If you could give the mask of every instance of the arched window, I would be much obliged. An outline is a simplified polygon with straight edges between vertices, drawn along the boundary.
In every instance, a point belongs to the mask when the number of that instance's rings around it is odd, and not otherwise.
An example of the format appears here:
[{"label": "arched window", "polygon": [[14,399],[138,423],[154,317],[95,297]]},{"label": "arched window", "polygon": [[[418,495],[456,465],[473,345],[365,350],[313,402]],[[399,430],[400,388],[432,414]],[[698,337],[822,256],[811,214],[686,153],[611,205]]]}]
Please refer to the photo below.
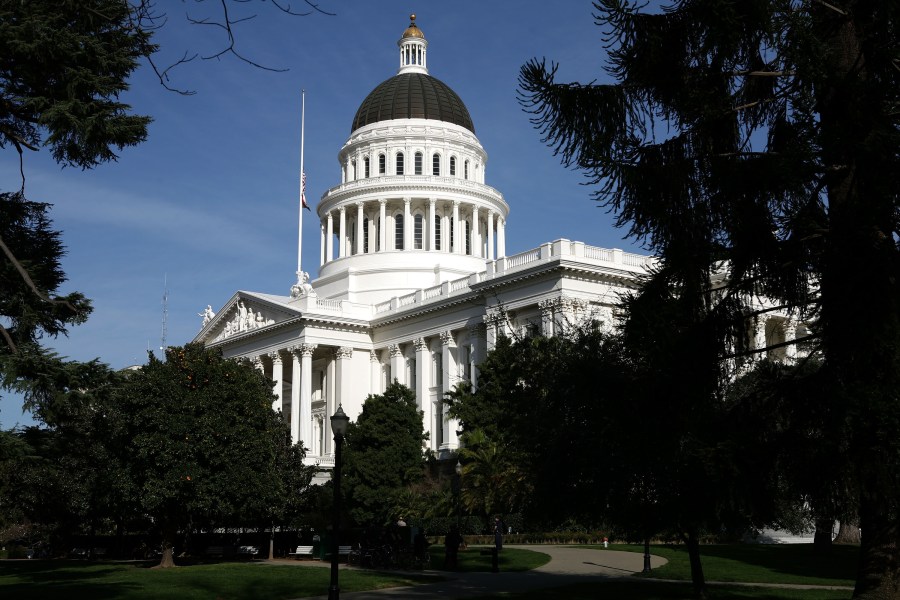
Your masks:
[{"label": "arched window", "polygon": [[432,172],[433,176],[440,176],[440,156],[438,153],[434,153],[432,159]]},{"label": "arched window", "polygon": [[394,242],[395,250],[404,250],[404,217],[403,213],[397,213],[394,218],[395,226],[395,238]]},{"label": "arched window", "polygon": [[404,175],[404,156],[402,152],[398,152],[396,156],[396,175]]},{"label": "arched window", "polygon": [[465,223],[465,231],[464,229],[465,239],[464,246],[466,255],[472,255],[471,240],[471,224],[468,220]]},{"label": "arched window", "polygon": [[441,216],[436,214],[434,217],[435,246],[434,250],[441,250],[442,246],[441,233]]},{"label": "arched window", "polygon": [[424,227],[424,217],[421,213],[414,216],[414,249],[419,250],[423,249]]},{"label": "arched window", "polygon": [[350,179],[354,181],[357,177],[356,162],[355,158],[354,160],[351,160],[350,173]]},{"label": "arched window", "polygon": [[451,177],[456,175],[456,157],[451,155],[450,160],[450,173],[449,173]]},{"label": "arched window", "polygon": [[369,253],[369,219],[363,219],[363,253]]},{"label": "arched window", "polygon": [[414,155],[414,175],[423,175],[423,156],[421,152],[416,152]]},{"label": "arched window", "polygon": [[348,255],[356,254],[356,221],[352,219],[348,222],[349,230],[349,250]]},{"label": "arched window", "polygon": [[379,174],[383,176],[386,172],[386,158],[384,154],[379,154]]},{"label": "arched window", "polygon": [[469,173],[469,161],[465,159],[464,164],[464,179],[468,179]]},{"label": "arched window", "polygon": [[370,160],[368,156],[364,157],[364,175],[365,179],[370,177]]}]

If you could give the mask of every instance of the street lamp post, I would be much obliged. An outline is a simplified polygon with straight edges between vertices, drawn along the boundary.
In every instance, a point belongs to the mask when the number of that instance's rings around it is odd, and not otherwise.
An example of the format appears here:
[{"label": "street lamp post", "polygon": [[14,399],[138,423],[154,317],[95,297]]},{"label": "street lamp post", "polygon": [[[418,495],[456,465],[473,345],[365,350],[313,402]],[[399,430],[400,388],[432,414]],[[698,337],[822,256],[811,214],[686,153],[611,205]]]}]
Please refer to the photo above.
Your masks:
[{"label": "street lamp post", "polygon": [[645,537],[644,544],[644,556],[643,573],[651,573],[651,559],[650,550],[649,537]]},{"label": "street lamp post", "polygon": [[328,600],[339,600],[340,595],[338,581],[339,538],[340,518],[340,490],[341,476],[342,446],[349,421],[349,417],[343,411],[340,404],[338,409],[330,419],[335,442],[335,462],[333,474],[333,490],[334,494],[333,505],[332,539],[331,560],[331,573]]}]

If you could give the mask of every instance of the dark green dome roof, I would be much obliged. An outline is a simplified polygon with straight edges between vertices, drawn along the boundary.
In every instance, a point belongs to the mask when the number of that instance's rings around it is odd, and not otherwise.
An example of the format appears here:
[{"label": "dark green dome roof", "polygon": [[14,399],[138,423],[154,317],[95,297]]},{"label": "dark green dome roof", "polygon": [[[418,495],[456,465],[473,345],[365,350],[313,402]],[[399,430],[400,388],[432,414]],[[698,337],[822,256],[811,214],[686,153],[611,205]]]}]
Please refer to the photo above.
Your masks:
[{"label": "dark green dome roof", "polygon": [[357,111],[352,124],[351,132],[366,125],[386,120],[416,118],[437,120],[453,123],[475,133],[474,125],[466,107],[457,94],[440,80],[425,74],[417,73],[403,73],[395,76],[378,85],[364,100]]}]

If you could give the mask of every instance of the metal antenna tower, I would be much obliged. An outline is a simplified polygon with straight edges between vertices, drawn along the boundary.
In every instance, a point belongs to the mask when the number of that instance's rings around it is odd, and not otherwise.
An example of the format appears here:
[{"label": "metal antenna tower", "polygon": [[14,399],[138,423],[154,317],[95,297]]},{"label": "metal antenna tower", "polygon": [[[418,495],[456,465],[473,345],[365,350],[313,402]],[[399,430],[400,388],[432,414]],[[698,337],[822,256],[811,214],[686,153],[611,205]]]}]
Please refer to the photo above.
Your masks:
[{"label": "metal antenna tower", "polygon": [[163,308],[161,334],[161,343],[160,348],[161,354],[161,358],[165,358],[165,353],[167,334],[168,301],[167,273],[164,277],[164,292],[162,300]]}]

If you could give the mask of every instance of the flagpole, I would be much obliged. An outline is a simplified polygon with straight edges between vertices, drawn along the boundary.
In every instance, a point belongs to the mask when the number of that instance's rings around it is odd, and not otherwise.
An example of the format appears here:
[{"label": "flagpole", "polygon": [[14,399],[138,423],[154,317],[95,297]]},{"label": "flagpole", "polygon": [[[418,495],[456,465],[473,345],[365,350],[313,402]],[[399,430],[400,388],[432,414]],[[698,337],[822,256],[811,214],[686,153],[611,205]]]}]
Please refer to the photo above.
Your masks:
[{"label": "flagpole", "polygon": [[305,186],[304,175],[304,141],[305,109],[305,90],[301,90],[301,133],[300,156],[300,196],[298,206],[299,215],[298,236],[298,251],[297,270],[298,284],[300,282],[302,271],[302,231],[303,219]]}]

